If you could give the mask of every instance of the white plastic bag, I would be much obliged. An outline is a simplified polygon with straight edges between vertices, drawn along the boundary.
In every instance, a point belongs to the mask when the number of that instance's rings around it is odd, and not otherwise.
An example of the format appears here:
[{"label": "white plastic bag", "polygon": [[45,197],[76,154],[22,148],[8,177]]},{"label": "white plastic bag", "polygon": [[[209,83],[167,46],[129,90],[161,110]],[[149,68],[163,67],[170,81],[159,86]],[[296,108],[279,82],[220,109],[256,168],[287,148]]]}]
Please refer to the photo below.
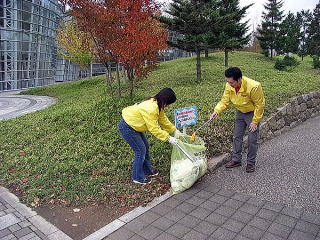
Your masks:
[{"label": "white plastic bag", "polygon": [[[196,181],[206,173],[207,169],[207,159],[205,156],[205,152],[206,148],[203,140],[199,137],[192,143],[190,143],[190,136],[184,135],[180,135],[178,138],[178,142],[179,146],[173,146],[171,158],[170,179],[172,191],[175,194],[180,193],[191,187]],[[180,145],[192,158],[192,160],[187,157],[179,148]]]}]

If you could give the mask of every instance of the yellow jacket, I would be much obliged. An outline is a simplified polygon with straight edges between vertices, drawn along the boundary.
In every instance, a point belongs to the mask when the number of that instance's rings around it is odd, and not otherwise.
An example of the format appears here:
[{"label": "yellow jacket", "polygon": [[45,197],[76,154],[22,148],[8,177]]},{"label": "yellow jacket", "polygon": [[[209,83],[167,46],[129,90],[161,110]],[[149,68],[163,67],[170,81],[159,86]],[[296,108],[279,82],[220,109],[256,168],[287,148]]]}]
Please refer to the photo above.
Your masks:
[{"label": "yellow jacket", "polygon": [[265,105],[265,100],[261,85],[260,83],[249,78],[243,76],[242,78],[241,87],[237,94],[235,89],[226,82],[225,90],[221,100],[216,106],[214,110],[215,112],[220,113],[224,111],[232,101],[233,104],[240,112],[245,113],[249,112],[254,111],[254,115],[252,121],[255,123],[259,123],[262,119],[264,111]]},{"label": "yellow jacket", "polygon": [[168,135],[172,133],[177,129],[169,120],[162,109],[160,112],[157,104],[157,101],[152,98],[143,102],[124,108],[122,111],[122,116],[125,122],[135,130],[139,132],[150,131],[154,136],[163,141],[167,141],[171,135]]}]

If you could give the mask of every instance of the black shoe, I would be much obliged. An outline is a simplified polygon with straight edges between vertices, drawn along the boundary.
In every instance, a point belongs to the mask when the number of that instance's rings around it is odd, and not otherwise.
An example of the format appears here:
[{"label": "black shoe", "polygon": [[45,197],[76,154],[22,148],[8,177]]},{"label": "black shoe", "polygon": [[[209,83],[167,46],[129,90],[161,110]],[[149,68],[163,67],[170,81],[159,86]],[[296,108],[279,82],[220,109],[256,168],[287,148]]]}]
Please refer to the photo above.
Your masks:
[{"label": "black shoe", "polygon": [[225,166],[227,168],[231,168],[238,167],[242,165],[241,162],[237,162],[232,160],[228,162],[227,162]]},{"label": "black shoe", "polygon": [[150,184],[151,183],[151,179],[146,178],[142,181],[137,180],[133,180],[134,183],[138,184],[147,185],[145,184]]},{"label": "black shoe", "polygon": [[155,170],[154,169],[153,173],[147,175],[148,177],[152,177],[157,176],[159,175],[159,171]]},{"label": "black shoe", "polygon": [[249,173],[251,173],[255,171],[255,165],[253,164],[247,164],[246,168],[246,172]]}]

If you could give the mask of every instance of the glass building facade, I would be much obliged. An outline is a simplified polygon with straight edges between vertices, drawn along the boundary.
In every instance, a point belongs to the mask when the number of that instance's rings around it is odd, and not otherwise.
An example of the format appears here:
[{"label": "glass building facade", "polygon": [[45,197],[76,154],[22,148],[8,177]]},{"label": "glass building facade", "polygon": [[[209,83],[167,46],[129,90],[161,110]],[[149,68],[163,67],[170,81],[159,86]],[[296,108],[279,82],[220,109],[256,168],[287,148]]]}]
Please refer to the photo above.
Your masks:
[{"label": "glass building facade", "polygon": [[54,83],[57,66],[58,58],[56,54],[56,44],[55,40],[56,30],[60,21],[63,16],[64,6],[56,0],[0,0],[0,91],[27,88],[48,85]]}]

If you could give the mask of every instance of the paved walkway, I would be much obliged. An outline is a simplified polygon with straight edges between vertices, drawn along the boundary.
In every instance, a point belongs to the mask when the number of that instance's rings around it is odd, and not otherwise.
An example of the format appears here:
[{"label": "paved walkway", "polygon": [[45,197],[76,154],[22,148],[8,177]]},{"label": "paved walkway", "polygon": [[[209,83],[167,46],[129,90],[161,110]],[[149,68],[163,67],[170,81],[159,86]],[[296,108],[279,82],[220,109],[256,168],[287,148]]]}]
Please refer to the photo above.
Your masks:
[{"label": "paved walkway", "polygon": [[51,224],[29,208],[19,202],[18,198],[12,194],[8,192],[8,190],[0,186],[0,239],[3,240],[15,239],[26,240],[32,239],[33,240],[47,239],[58,240],[71,240],[68,236]]},{"label": "paved walkway", "polygon": [[19,91],[14,91],[16,92],[4,92],[0,93],[0,120],[4,120],[12,118],[43,109],[55,103],[56,103],[56,99],[51,97],[43,96],[33,96],[27,95],[29,96],[21,95],[15,95]]},{"label": "paved walkway", "polygon": [[298,240],[320,240],[320,215],[314,214],[320,212],[320,165],[319,161],[320,151],[320,116],[306,122],[292,130],[262,145],[259,151],[257,172],[251,174],[247,174],[244,167],[228,171],[221,167],[216,173],[208,175],[200,182],[184,193],[172,196],[165,201],[147,211],[106,237],[105,240],[122,240],[126,239],[135,240],[155,239],[160,240],[175,240],[179,239],[192,240],[227,240],[231,239],[240,240],[250,239],[275,240],[281,239]]}]

